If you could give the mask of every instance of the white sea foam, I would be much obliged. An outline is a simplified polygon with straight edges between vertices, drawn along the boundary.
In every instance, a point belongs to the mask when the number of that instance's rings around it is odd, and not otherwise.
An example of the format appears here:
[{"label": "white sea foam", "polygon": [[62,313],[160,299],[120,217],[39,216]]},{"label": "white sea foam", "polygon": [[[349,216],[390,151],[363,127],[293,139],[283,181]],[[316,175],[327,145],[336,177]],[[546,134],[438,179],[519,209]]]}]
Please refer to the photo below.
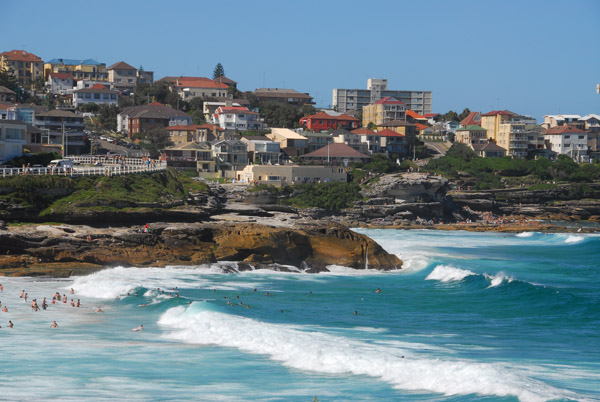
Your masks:
[{"label": "white sea foam", "polygon": [[443,282],[460,281],[469,276],[478,274],[471,271],[450,266],[446,265],[438,265],[426,278],[426,280],[437,280]]},{"label": "white sea foam", "polygon": [[574,235],[570,235],[565,239],[565,243],[570,244],[574,243],[578,243],[584,240],[585,239],[584,236]]},{"label": "white sea foam", "polygon": [[503,282],[510,283],[514,280],[512,277],[508,276],[502,272],[500,272],[494,275],[489,275],[485,274],[484,276],[491,282],[489,286],[490,288],[498,286],[502,284]]},{"label": "white sea foam", "polygon": [[450,361],[413,356],[409,350],[360,341],[316,331],[308,332],[282,324],[271,324],[219,312],[207,303],[194,303],[188,307],[177,307],[167,310],[160,318],[158,322],[166,331],[163,338],[188,343],[236,348],[244,352],[264,355],[289,367],[321,373],[366,375],[381,379],[400,389],[418,391],[424,390],[449,395],[462,395],[475,394],[518,397],[523,402],[534,402],[560,398],[578,399],[578,395],[552,386],[525,375],[522,369],[498,363],[481,363],[465,360]]},{"label": "white sea foam", "polygon": [[522,238],[526,238],[533,237],[535,233],[536,232],[523,232],[519,233],[515,236]]}]

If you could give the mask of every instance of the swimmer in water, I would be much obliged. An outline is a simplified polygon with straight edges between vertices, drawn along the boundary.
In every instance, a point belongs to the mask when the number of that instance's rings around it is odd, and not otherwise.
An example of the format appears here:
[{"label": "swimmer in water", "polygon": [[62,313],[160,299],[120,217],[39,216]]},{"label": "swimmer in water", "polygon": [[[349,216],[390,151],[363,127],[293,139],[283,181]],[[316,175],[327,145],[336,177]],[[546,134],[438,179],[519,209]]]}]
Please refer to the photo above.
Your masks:
[{"label": "swimmer in water", "polygon": [[103,312],[103,310],[99,307],[98,307],[93,311],[96,312]]},{"label": "swimmer in water", "polygon": [[355,309],[354,314],[354,315],[358,315],[358,313]]},{"label": "swimmer in water", "polygon": [[22,298],[23,298],[23,297],[25,293],[23,289],[20,293],[19,297]]},{"label": "swimmer in water", "polygon": [[55,320],[54,320],[52,324],[51,323],[51,328],[57,328],[58,326],[58,325]]},{"label": "swimmer in water", "polygon": [[376,293],[381,293],[381,289],[379,288],[377,288]]},{"label": "swimmer in water", "polygon": [[6,306],[5,305],[2,309],[2,312],[8,312],[8,310]]},{"label": "swimmer in water", "polygon": [[142,331],[143,329],[143,325],[140,324],[139,326],[133,329],[131,330],[135,332],[139,331]]}]

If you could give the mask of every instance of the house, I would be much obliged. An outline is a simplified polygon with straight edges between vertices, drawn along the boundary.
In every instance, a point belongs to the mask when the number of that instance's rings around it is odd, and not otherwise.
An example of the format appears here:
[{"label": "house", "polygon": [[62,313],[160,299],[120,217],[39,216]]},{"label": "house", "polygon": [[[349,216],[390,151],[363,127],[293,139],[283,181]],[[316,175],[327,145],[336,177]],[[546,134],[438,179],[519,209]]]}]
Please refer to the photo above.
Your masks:
[{"label": "house", "polygon": [[[364,149],[365,149],[364,153],[372,154],[381,152],[381,137],[374,131],[363,127],[352,131],[351,133],[359,136],[359,141],[365,145]],[[364,151],[358,150],[360,152]]]},{"label": "house", "polygon": [[221,128],[219,125],[213,124],[205,124],[198,126],[197,133],[198,131],[198,142],[206,142],[218,140],[228,139],[225,134],[226,130]]},{"label": "house", "polygon": [[579,119],[585,123],[585,129],[588,133],[588,147],[590,153],[596,153],[600,151],[600,140],[599,142],[600,134],[600,115],[596,114],[589,114]]},{"label": "house", "polygon": [[236,140],[220,140],[222,141],[217,141],[211,145],[213,156],[216,161],[216,167],[221,173],[221,177],[234,178],[236,177],[236,171],[244,168],[248,164],[247,149],[246,143]]},{"label": "house", "polygon": [[144,84],[152,84],[154,81],[154,72],[152,71],[147,71],[142,69],[144,68],[140,66],[140,67],[136,72],[137,85]]},{"label": "house", "polygon": [[462,143],[467,145],[476,144],[488,144],[487,130],[479,125],[467,125],[466,127],[460,128],[456,130],[455,142]]},{"label": "house", "polygon": [[589,160],[588,151],[588,132],[570,125],[564,125],[556,126],[545,130],[544,135],[545,142],[549,144],[550,150],[560,154],[568,155],[576,161],[579,162],[586,162]]},{"label": "house", "polygon": [[253,163],[266,164],[270,163],[271,164],[279,163],[281,158],[280,143],[271,140],[264,136],[244,136],[239,140],[247,144],[248,156],[248,160]]},{"label": "house", "polygon": [[493,157],[502,157],[506,156],[506,149],[503,148],[490,141],[484,144],[480,143],[472,144],[470,146],[474,151],[476,155],[482,157],[486,158]]},{"label": "house", "polygon": [[175,146],[182,144],[186,144],[192,142],[200,142],[199,133],[200,125],[177,125],[173,126],[169,126],[166,128],[169,134],[171,140]]},{"label": "house", "polygon": [[220,76],[214,79],[214,81],[218,83],[226,84],[228,87],[233,88],[237,88],[237,82],[228,78],[229,77],[224,76]]},{"label": "house", "polygon": [[362,126],[367,127],[371,123],[378,125],[394,120],[406,120],[406,105],[402,102],[393,97],[385,97],[371,104],[363,106]]},{"label": "house", "polygon": [[370,159],[370,156],[359,152],[347,145],[342,143],[333,143],[315,151],[302,156],[302,160],[305,162],[313,162],[327,164],[342,165],[346,166],[350,163],[360,162],[365,163]]},{"label": "house", "polygon": [[47,80],[46,84],[49,89],[51,94],[60,95],[64,95],[68,92],[73,90],[74,84],[74,76],[70,73],[50,73]]},{"label": "house", "polygon": [[308,148],[308,139],[305,137],[289,129],[283,128],[272,128],[270,133],[265,136],[274,141],[279,142],[281,150],[289,157],[300,156],[304,154]]},{"label": "house", "polygon": [[389,129],[385,129],[377,132],[376,134],[380,139],[380,152],[384,152],[387,156],[401,154],[407,154],[409,150],[409,145],[405,135]]},{"label": "house", "polygon": [[410,123],[418,123],[426,125],[428,124],[428,118],[412,110],[406,110],[406,121]]},{"label": "house", "polygon": [[114,91],[101,84],[96,84],[90,88],[80,89],[73,91],[72,98],[72,104],[76,107],[86,104],[107,105],[118,105],[118,91]]},{"label": "house", "polygon": [[[387,122],[383,123],[377,126],[378,131],[389,129],[405,136],[408,145],[412,146],[416,145],[417,141],[417,127],[418,123],[413,124],[403,120],[394,120]],[[427,127],[422,125],[421,127]]]},{"label": "house", "polygon": [[481,113],[479,112],[470,112],[468,116],[461,120],[460,124],[462,127],[466,127],[470,125],[477,125],[481,126]]},{"label": "house", "polygon": [[180,143],[163,150],[166,157],[167,165],[177,168],[193,168],[200,172],[216,172],[216,162],[213,156],[211,145],[205,142],[198,143],[194,142],[189,142],[187,143]]},{"label": "house", "polygon": [[15,121],[3,120],[0,123],[0,164],[5,163],[15,157],[21,156],[23,153],[23,147],[26,143],[26,128],[24,124]]},{"label": "house", "polygon": [[6,87],[2,86],[0,86],[0,102],[9,102],[13,103],[16,102],[16,93],[10,89]]},{"label": "house", "polygon": [[226,107],[240,107],[244,105],[240,104],[231,100],[219,102],[207,101],[203,102],[203,113],[206,121],[212,121],[214,114],[218,108],[223,106]]},{"label": "house", "polygon": [[57,109],[35,114],[34,126],[48,133],[48,143],[61,146],[62,151],[62,155],[78,155],[83,153],[86,148],[86,138],[83,132],[85,126],[83,117],[70,111]]},{"label": "house", "polygon": [[308,104],[314,104],[313,99],[308,93],[301,93],[293,89],[271,88],[254,89],[253,95],[261,102],[265,102],[284,103],[292,105],[301,106]]},{"label": "house", "polygon": [[246,183],[265,184],[280,186],[304,183],[335,182],[347,182],[347,174],[344,168],[336,166],[276,165],[248,165],[242,170],[238,171],[236,179]]},{"label": "house", "polygon": [[7,114],[6,119],[11,120],[20,120],[32,125],[35,124],[35,118],[36,114],[41,113],[47,112],[48,108],[44,106],[40,106],[33,104],[16,104],[7,108]]},{"label": "house", "polygon": [[43,62],[41,58],[34,54],[23,50],[13,50],[0,53],[0,70],[3,69],[12,73],[17,78],[18,86],[28,89],[33,89],[35,80],[38,78],[43,77]]},{"label": "house", "polygon": [[126,133],[130,139],[134,134],[144,133],[154,128],[160,127],[165,128],[169,126],[182,125],[190,125],[192,122],[192,117],[184,112],[171,108],[170,106],[161,104],[156,101],[147,105],[135,106],[125,108],[122,112],[117,115],[117,131]]},{"label": "house", "polygon": [[110,83],[111,89],[124,90],[132,91],[136,87],[137,83],[137,69],[134,67],[122,61],[115,63],[108,67],[108,80]]},{"label": "house", "polygon": [[92,59],[69,59],[57,58],[46,62],[43,67],[44,69],[43,73],[45,80],[48,80],[51,73],[70,73],[76,81],[83,80],[91,80],[105,83],[108,82],[108,72],[105,64]]},{"label": "house", "polygon": [[324,132],[303,132],[303,136],[308,139],[308,152],[312,152],[334,141],[333,137],[330,133]]},{"label": "house", "polygon": [[544,115],[544,121],[541,125],[543,128],[548,129],[559,126],[567,125],[572,126],[581,130],[585,130],[585,121],[581,120],[581,115],[565,115],[561,114],[559,115]]},{"label": "house", "polygon": [[211,79],[203,77],[187,77],[164,77],[161,81],[170,82],[172,90],[176,92],[183,100],[189,101],[195,98],[226,98],[231,99],[232,95],[228,92],[229,87],[227,84],[215,81]]},{"label": "house", "polygon": [[319,113],[303,117],[299,121],[301,126],[313,131],[332,130],[343,128],[351,130],[360,127],[360,121],[355,117],[339,113],[331,114],[324,112],[319,112]]},{"label": "house", "polygon": [[[332,132],[333,142],[336,143],[343,143],[349,146],[359,152],[363,154],[369,154],[368,144],[362,140],[362,134],[358,134],[344,129],[340,129]],[[352,131],[362,130],[364,129],[358,129]],[[372,132],[371,129],[367,131]]]},{"label": "house", "polygon": [[259,113],[251,111],[248,108],[239,106],[219,106],[213,114],[212,121],[214,124],[218,124],[222,129],[239,131],[256,130],[263,129],[262,121],[259,116]]}]

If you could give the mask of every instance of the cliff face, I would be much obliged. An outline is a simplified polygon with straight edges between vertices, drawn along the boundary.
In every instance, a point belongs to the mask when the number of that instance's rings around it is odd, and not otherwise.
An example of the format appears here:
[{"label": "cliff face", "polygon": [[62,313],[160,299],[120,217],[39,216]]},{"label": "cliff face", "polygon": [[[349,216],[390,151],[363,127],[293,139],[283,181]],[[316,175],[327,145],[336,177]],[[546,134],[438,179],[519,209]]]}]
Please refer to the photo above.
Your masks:
[{"label": "cliff face", "polygon": [[137,266],[195,265],[220,261],[241,261],[246,269],[267,264],[293,265],[311,272],[325,271],[327,265],[342,265],[363,270],[368,263],[368,268],[384,270],[401,269],[402,262],[395,256],[389,254],[370,238],[340,226],[324,226],[293,228],[275,227],[253,224],[157,224],[152,226],[152,233],[137,233],[128,229],[96,229],[66,226],[17,228],[0,231],[0,275],[40,275],[67,276],[116,265]]}]

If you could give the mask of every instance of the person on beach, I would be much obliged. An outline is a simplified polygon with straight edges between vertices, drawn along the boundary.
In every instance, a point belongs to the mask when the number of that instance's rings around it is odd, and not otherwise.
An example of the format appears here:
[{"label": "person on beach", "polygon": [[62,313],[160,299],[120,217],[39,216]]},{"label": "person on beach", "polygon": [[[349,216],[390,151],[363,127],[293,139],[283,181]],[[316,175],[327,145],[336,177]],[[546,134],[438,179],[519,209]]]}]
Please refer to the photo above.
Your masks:
[{"label": "person on beach", "polygon": [[58,326],[58,325],[55,320],[54,320],[52,324],[51,323],[51,328],[57,328]]},{"label": "person on beach", "polygon": [[143,325],[140,324],[139,326],[133,329],[131,330],[135,332],[139,331],[142,331],[143,329]]}]

